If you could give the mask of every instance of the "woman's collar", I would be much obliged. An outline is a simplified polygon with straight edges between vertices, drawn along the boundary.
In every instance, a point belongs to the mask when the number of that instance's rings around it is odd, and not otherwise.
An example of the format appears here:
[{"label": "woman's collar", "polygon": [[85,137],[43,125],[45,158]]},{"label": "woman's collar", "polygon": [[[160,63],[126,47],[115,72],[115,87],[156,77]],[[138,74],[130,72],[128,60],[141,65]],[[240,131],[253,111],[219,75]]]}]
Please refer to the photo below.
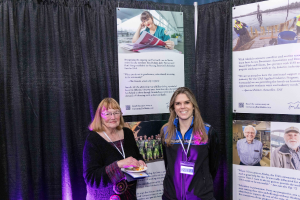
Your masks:
[{"label": "woman's collar", "polygon": [[[178,128],[179,120],[178,118],[175,118],[173,122],[173,123],[176,127],[177,128]],[[194,115],[193,118],[190,126],[193,126],[194,119]]]}]

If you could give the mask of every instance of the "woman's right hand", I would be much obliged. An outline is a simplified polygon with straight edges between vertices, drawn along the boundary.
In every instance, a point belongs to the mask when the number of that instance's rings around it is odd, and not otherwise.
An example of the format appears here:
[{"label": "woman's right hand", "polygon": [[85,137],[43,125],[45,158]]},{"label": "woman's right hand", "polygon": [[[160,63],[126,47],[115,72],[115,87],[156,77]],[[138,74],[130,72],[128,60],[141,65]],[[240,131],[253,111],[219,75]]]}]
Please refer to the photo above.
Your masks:
[{"label": "woman's right hand", "polygon": [[128,157],[128,158],[121,160],[117,162],[119,168],[123,168],[134,167],[139,167],[140,165],[140,164],[136,159],[132,157]]},{"label": "woman's right hand", "polygon": [[139,27],[139,30],[143,29],[144,27],[145,29],[145,26],[143,22],[142,21]]},{"label": "woman's right hand", "polygon": [[134,35],[132,39],[132,43],[134,43],[139,39],[141,30],[144,28],[145,28],[145,26],[143,22],[142,21],[138,27],[138,29],[137,29],[135,34]]}]

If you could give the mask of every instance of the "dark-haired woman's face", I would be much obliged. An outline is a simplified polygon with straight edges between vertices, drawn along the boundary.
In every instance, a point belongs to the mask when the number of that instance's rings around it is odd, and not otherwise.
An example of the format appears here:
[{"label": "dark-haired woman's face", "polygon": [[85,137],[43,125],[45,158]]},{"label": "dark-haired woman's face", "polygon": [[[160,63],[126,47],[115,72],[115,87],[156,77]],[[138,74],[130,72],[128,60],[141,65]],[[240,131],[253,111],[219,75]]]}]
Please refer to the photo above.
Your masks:
[{"label": "dark-haired woman's face", "polygon": [[152,18],[148,18],[148,19],[142,21],[144,25],[145,26],[149,28],[151,28],[153,25],[154,24]]},{"label": "dark-haired woman's face", "polygon": [[174,104],[174,109],[179,119],[184,120],[189,119],[193,114],[194,107],[191,101],[187,96],[186,94],[182,93],[176,96]]}]

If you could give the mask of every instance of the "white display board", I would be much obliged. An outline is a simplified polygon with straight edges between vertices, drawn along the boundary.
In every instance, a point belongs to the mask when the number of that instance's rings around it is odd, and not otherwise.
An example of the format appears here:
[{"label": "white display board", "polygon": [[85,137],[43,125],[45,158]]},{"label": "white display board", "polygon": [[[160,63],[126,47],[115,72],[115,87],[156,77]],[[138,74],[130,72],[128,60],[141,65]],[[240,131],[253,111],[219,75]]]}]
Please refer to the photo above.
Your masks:
[{"label": "white display board", "polygon": [[[237,35],[240,32],[233,28],[233,106],[233,111],[239,113],[255,113],[278,114],[300,114],[300,34],[297,39],[297,23],[300,23],[300,6],[295,4],[295,0],[286,1],[280,0],[267,1],[235,7],[233,10],[233,26],[238,20],[245,25],[251,39],[243,45],[239,45],[241,41],[245,41],[245,36],[242,37]],[[288,38],[289,34],[292,37]]]},{"label": "white display board", "polygon": [[282,199],[287,200],[300,200],[300,172],[294,170],[288,169],[284,169],[269,167],[261,167],[249,166],[233,165],[233,200],[253,200],[257,199],[266,200],[278,200]]},{"label": "white display board", "polygon": [[144,179],[138,180],[137,187],[137,199],[140,200],[160,200],[162,199],[163,189],[163,182],[165,175],[165,170],[164,161],[158,161],[151,163],[147,163],[147,168],[148,166],[147,173],[150,176]]},{"label": "white display board", "polygon": [[[169,102],[174,91],[179,87],[184,87],[184,44],[183,13],[181,12],[124,8],[118,8],[116,11],[117,15],[118,47],[119,83],[120,106],[124,115],[139,115],[148,114],[169,113]],[[155,32],[150,32],[150,27],[156,27]],[[171,42],[175,45],[172,48],[166,45]],[[147,20],[143,19],[143,16],[148,16]]]},{"label": "white display board", "polygon": [[[237,120],[233,122],[233,144],[232,148],[233,164],[233,200],[254,200],[258,199],[265,200],[300,200],[300,170],[297,166],[297,158],[292,155],[289,148],[294,148],[298,146],[298,151],[300,144],[300,135],[299,131],[300,127],[300,123],[262,121],[250,120]],[[244,132],[248,132],[255,131],[248,126],[256,127],[256,135],[252,137]],[[253,164],[253,160],[259,160],[259,166],[258,163]],[[256,144],[262,143],[262,149]],[[258,152],[262,150],[262,154]]]},{"label": "white display board", "polygon": [[184,59],[182,54],[164,53],[166,54],[151,53],[146,54],[141,54],[137,56],[130,54],[119,54],[119,80],[120,104],[123,114],[126,115],[152,114],[159,113],[169,113],[169,102],[174,91],[179,87],[184,86]]}]

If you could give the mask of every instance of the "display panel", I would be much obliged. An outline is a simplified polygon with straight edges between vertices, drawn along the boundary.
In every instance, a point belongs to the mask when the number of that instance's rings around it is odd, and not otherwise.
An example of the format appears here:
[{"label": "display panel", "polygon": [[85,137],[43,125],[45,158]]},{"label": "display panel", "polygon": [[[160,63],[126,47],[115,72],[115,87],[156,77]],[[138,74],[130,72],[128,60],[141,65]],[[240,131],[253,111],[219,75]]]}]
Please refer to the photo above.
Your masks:
[{"label": "display panel", "polygon": [[168,104],[172,94],[179,87],[184,86],[184,53],[183,12],[176,12],[156,10],[131,9],[127,8],[117,8],[118,51],[119,73],[119,83],[120,105],[124,115],[133,115],[148,114],[165,113],[169,112]]},{"label": "display panel", "polygon": [[295,0],[286,1],[280,0],[272,0],[234,7],[232,11],[233,53],[233,111],[240,113],[258,113],[281,114],[300,114],[300,74],[300,3]]}]

